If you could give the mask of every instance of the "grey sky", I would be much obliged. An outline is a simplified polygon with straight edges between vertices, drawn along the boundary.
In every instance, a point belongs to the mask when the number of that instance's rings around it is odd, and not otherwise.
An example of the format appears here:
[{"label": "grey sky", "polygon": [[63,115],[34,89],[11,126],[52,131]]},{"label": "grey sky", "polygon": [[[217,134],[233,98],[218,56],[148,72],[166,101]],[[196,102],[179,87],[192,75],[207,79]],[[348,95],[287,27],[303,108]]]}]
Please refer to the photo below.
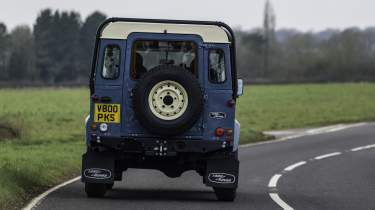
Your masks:
[{"label": "grey sky", "polygon": [[[233,26],[238,26],[246,29],[260,26],[262,22],[262,15],[265,0],[185,0],[183,1],[173,0],[86,0],[88,1],[79,0],[1,0],[0,5],[0,22],[4,22],[11,28],[20,24],[32,24],[41,9],[49,7],[54,9],[67,10],[74,10],[80,12],[84,18],[90,13],[96,10],[102,11],[109,16],[156,18],[185,19],[208,20],[221,20]],[[271,0],[276,12],[278,28],[296,28],[302,30],[312,30],[316,31],[328,28],[342,28],[354,26],[360,27],[375,26],[375,0]]]}]

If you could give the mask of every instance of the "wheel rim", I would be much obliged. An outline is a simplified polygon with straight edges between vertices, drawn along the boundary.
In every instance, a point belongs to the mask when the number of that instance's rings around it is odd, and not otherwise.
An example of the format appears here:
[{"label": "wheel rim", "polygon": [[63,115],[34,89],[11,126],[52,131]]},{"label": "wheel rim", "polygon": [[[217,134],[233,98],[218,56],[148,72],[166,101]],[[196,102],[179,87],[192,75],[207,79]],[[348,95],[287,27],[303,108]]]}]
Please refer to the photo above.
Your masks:
[{"label": "wheel rim", "polygon": [[184,87],[178,83],[174,81],[169,80],[165,80],[158,83],[151,89],[148,99],[150,109],[154,115],[160,119],[165,120],[174,120],[178,118],[184,114],[187,108],[188,104],[188,95]]}]

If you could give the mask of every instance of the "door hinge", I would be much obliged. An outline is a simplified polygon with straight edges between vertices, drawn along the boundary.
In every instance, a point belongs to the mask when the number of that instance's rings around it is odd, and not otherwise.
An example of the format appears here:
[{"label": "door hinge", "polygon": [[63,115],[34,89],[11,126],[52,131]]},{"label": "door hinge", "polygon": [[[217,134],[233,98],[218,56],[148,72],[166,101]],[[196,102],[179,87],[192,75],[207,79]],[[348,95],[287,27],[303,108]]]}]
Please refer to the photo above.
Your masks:
[{"label": "door hinge", "polygon": [[208,100],[208,96],[209,95],[205,94],[204,93],[203,98],[206,102]]}]

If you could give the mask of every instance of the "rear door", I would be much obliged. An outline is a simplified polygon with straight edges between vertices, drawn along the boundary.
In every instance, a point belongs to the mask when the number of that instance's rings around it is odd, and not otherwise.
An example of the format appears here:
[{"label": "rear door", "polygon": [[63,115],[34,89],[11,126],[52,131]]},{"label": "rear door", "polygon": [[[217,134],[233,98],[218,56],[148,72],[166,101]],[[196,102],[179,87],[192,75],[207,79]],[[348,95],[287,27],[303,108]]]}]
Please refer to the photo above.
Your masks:
[{"label": "rear door", "polygon": [[[156,65],[163,62],[163,60],[159,60],[154,57],[150,59],[150,55],[153,53],[153,49],[148,49],[144,46],[149,44],[141,42],[193,42],[196,47],[196,61],[197,77],[202,87],[204,84],[204,76],[202,70],[204,66],[203,57],[203,49],[202,40],[199,36],[193,35],[165,34],[151,33],[133,33],[128,36],[127,43],[124,81],[125,83],[123,93],[123,103],[127,105],[124,107],[125,113],[124,117],[126,120],[122,127],[122,133],[128,136],[141,137],[152,137],[156,136],[146,131],[139,123],[135,115],[132,103],[133,97],[133,90],[137,82],[141,82],[139,77],[135,76],[134,69],[137,64],[135,55],[142,56],[143,60],[141,64],[144,71],[149,71]],[[192,128],[180,137],[197,138],[201,138],[203,130],[203,118],[201,118]],[[136,49],[137,43],[141,46],[143,46],[143,50],[137,51]],[[174,65],[181,65],[179,60],[175,60]],[[179,56],[174,56],[170,55],[170,57],[177,57]]]},{"label": "rear door", "polygon": [[[230,53],[230,49],[228,44],[207,44],[204,51],[205,61],[205,74],[204,72],[205,80],[205,85],[206,95],[204,127],[205,127],[204,138],[208,140],[224,140],[228,130],[233,129],[234,125],[234,121],[235,107],[232,103],[233,96],[231,72]],[[219,137],[215,135],[215,130],[218,128],[222,128],[226,131],[223,136]]]},{"label": "rear door", "polygon": [[108,124],[108,132],[104,133],[104,135],[120,135],[121,122],[123,119],[122,115],[123,111],[122,107],[122,90],[124,70],[123,66],[125,55],[126,42],[123,40],[100,40],[99,49],[96,62],[95,91],[92,97],[91,109],[93,114],[93,121],[99,124],[104,123]]}]

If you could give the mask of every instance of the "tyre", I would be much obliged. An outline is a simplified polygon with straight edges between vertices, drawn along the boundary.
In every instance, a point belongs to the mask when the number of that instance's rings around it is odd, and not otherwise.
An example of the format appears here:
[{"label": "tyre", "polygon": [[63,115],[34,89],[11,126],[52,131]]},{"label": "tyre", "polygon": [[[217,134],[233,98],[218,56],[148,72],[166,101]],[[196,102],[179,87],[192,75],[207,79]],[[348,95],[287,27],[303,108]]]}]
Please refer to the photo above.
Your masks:
[{"label": "tyre", "polygon": [[109,190],[113,189],[114,185],[114,183],[110,184],[106,184],[106,189]]},{"label": "tyre", "polygon": [[151,133],[166,136],[172,136],[183,133],[192,127],[200,117],[203,109],[203,95],[198,81],[191,72],[177,66],[167,66],[158,66],[143,75],[135,87],[133,105],[135,113],[140,124]]},{"label": "tyre", "polygon": [[214,188],[214,189],[216,196],[219,201],[234,201],[234,200],[236,196],[236,188]]},{"label": "tyre", "polygon": [[236,150],[236,151],[232,153],[232,158],[235,158],[233,159],[238,160],[238,150]]},{"label": "tyre", "polygon": [[106,184],[92,183],[85,183],[85,191],[88,197],[99,198],[104,197],[105,194],[107,190],[107,186]]}]

